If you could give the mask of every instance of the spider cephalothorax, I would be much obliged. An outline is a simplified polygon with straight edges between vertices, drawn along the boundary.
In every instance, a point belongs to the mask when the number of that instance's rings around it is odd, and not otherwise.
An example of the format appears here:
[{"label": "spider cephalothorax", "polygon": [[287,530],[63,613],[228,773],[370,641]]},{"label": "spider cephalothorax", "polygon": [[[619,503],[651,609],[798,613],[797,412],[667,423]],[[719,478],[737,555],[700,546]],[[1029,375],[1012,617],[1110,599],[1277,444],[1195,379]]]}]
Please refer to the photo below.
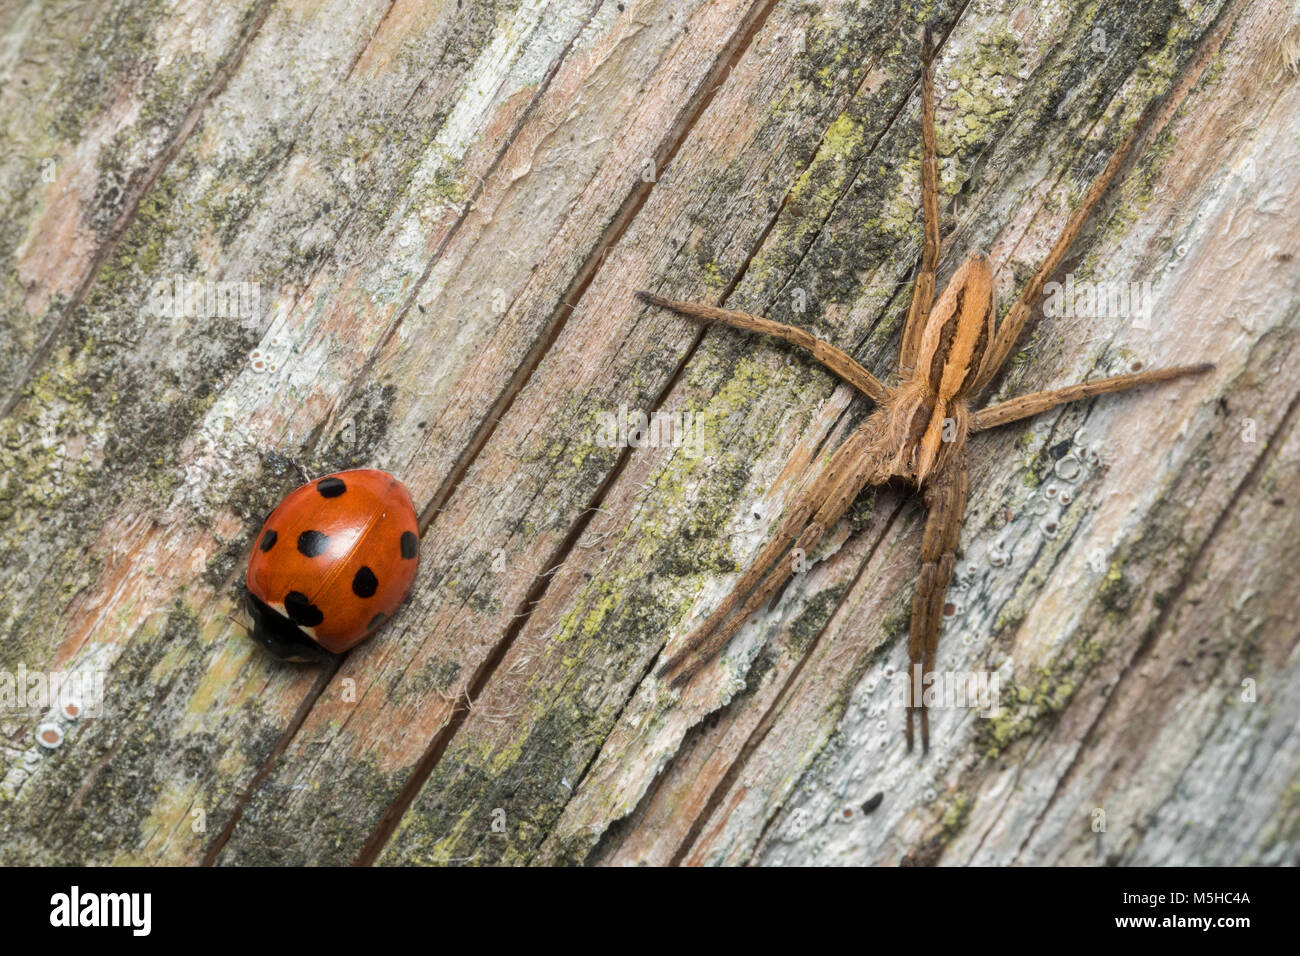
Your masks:
[{"label": "spider cephalothorax", "polygon": [[991,264],[981,252],[969,254],[934,300],[939,240],[931,38],[926,30],[922,86],[924,249],[901,342],[897,384],[889,388],[843,351],[803,330],[744,313],[669,299],[642,290],[641,299],[697,319],[767,334],[808,350],[823,365],[875,402],[877,408],[835,452],[822,472],[790,506],[775,534],[723,601],[658,672],[680,687],[726,644],[743,622],[784,585],[793,572],[793,562],[780,560],[788,553],[807,554],[841,517],[864,487],[899,478],[919,488],[928,514],[921,546],[921,569],[914,592],[909,641],[908,747],[913,745],[913,716],[919,710],[923,747],[929,749],[928,717],[917,691],[934,669],[944,594],[951,579],[967,495],[967,435],[1026,418],[1070,401],[1210,370],[1210,363],[1137,372],[1023,396],[973,411],[970,400],[989,385],[1009,357],[1048,277],[1055,271],[1135,143],[1137,129],[1122,144],[1069,219],[1061,235],[1001,322],[996,322]]},{"label": "spider cephalothorax", "polygon": [[992,272],[987,257],[978,252],[966,259],[950,280],[912,343],[904,341],[898,388],[889,390],[881,406],[889,413],[889,438],[898,452],[889,477],[905,478],[919,485],[935,470],[942,471],[964,445],[970,422],[968,398],[984,370],[983,365],[993,334]]}]

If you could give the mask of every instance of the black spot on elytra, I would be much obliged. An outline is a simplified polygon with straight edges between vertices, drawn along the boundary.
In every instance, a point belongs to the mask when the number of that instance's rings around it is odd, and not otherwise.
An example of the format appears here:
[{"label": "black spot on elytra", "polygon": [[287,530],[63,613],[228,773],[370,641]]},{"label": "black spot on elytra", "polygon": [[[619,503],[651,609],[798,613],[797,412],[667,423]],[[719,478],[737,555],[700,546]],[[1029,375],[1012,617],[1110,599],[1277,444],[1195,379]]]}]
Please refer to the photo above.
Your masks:
[{"label": "black spot on elytra", "polygon": [[313,627],[319,625],[323,620],[323,614],[315,605],[311,604],[305,594],[297,591],[291,591],[285,596],[284,603],[287,614],[294,623],[300,626]]},{"label": "black spot on elytra", "polygon": [[342,495],[346,490],[346,484],[342,479],[335,477],[328,477],[320,480],[317,484],[317,488],[319,492],[323,497],[332,498]]},{"label": "black spot on elytra", "polygon": [[373,630],[386,620],[387,616],[384,612],[379,612],[372,618],[367,626],[367,630]]},{"label": "black spot on elytra", "polygon": [[310,558],[318,556],[326,550],[329,542],[329,537],[321,532],[314,530],[306,530],[299,535],[297,546],[298,550],[305,556]]},{"label": "black spot on elytra", "polygon": [[272,529],[268,529],[264,534],[260,543],[260,549],[263,553],[269,551],[275,544],[277,540],[277,535],[276,531]]},{"label": "black spot on elytra", "polygon": [[407,531],[401,535],[400,544],[401,554],[404,559],[411,559],[415,558],[418,551],[418,538],[413,532]]},{"label": "black spot on elytra", "polygon": [[365,598],[371,597],[376,593],[378,586],[378,581],[373,571],[367,566],[363,565],[355,574],[352,584],[352,590],[358,597]]}]

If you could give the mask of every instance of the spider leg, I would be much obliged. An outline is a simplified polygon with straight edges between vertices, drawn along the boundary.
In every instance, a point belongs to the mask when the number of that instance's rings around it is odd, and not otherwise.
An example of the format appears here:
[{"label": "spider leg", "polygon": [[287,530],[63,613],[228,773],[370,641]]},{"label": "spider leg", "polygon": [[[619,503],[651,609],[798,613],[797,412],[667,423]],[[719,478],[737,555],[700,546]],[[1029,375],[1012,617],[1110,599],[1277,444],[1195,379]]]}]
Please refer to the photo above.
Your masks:
[{"label": "spider leg", "polygon": [[1171,367],[1121,375],[1082,383],[1057,389],[1032,393],[989,406],[973,414],[970,428],[971,432],[983,431],[1004,424],[1024,419],[1063,404],[1084,398],[1120,391],[1151,383],[1169,380],[1188,375],[1204,373],[1215,368],[1211,362],[1196,365]]},{"label": "spider leg", "polygon": [[[689,636],[684,645],[657,673],[660,678],[675,674],[670,686],[677,688],[685,686],[699,669],[722,649],[745,621],[794,574],[793,562],[778,560],[793,540],[793,547],[807,553],[815,547],[827,529],[834,527],[875,472],[875,463],[871,448],[875,424],[869,420],[836,452],[823,477],[817,484],[820,494],[807,496],[796,514],[783,523],[781,532],[747,571],[741,581],[719,608]],[[752,591],[738,611],[731,613],[739,599]],[[794,538],[797,528],[804,529]]]},{"label": "spider leg", "polygon": [[794,503],[790,511],[783,519],[777,533],[750,565],[728,595],[706,619],[691,632],[680,649],[657,671],[657,676],[663,678],[673,673],[707,644],[709,638],[731,614],[740,600],[753,591],[768,571],[796,541],[798,536],[820,504],[825,492],[815,484],[804,497]]},{"label": "spider leg", "polygon": [[[676,672],[669,685],[675,689],[686,686],[697,672],[725,646],[749,617],[779,588],[794,574],[793,565],[787,562],[778,562],[768,573],[762,582],[736,614],[704,637],[697,647],[682,649],[660,672],[661,676]],[[804,529],[794,545],[806,551],[814,547],[825,532],[825,526],[815,520]]]},{"label": "spider leg", "polygon": [[929,735],[928,716],[921,693],[925,675],[933,672],[942,620],[943,600],[954,569],[956,548],[960,533],[967,496],[967,472],[964,456],[953,460],[944,471],[932,477],[924,488],[923,497],[928,513],[921,548],[922,567],[913,595],[908,650],[909,654],[907,740],[909,752],[913,747],[913,714],[919,710],[923,751],[928,751]]},{"label": "spider leg", "polygon": [[708,305],[665,298],[645,290],[635,293],[639,299],[650,304],[665,308],[704,322],[717,322],[744,330],[762,333],[802,348],[827,369],[877,402],[884,401],[888,389],[883,384],[845,352],[799,328],[742,312],[723,309]]},{"label": "spider leg", "polygon": [[1101,198],[1130,151],[1141,127],[1139,123],[1112,156],[1104,170],[1089,188],[1080,204],[1071,214],[1062,232],[1001,323],[991,347],[986,351],[979,375],[973,386],[972,392],[988,383],[1005,362],[1015,345],[1048,278],[1054,273],[1085,224],[1090,213]]},{"label": "spider leg", "polygon": [[907,370],[914,369],[927,314],[932,307],[940,247],[940,234],[938,210],[936,147],[934,124],[934,98],[932,69],[933,47],[931,33],[927,27],[924,36],[924,47],[921,83],[922,101],[922,130],[923,160],[921,169],[922,199],[924,215],[924,243],[920,267],[914,283],[913,292],[900,349],[900,369]]},{"label": "spider leg", "polygon": [[1064,230],[1001,324],[995,341],[985,353],[978,376],[971,389],[972,393],[990,382],[1011,353],[1045,282],[1057,268],[1082,228],[1090,212],[1100,199],[1139,139],[1144,128],[1149,128],[1152,138],[1158,136],[1185,101],[1186,95],[1200,80],[1207,66],[1238,18],[1243,4],[1234,1],[1220,14],[1217,25],[1201,39],[1196,56],[1189,67],[1161,100],[1150,104],[1143,116],[1113,155],[1103,171],[1090,187],[1080,205],[1071,215]]},{"label": "spider leg", "polygon": [[1140,121],[1113,154],[1103,171],[1091,185],[1080,203],[1072,212],[1056,241],[1000,324],[994,339],[984,355],[979,374],[971,388],[972,393],[988,384],[1010,355],[1048,279],[1056,270],[1083,228],[1092,210],[1100,200],[1132,149],[1144,124]]}]

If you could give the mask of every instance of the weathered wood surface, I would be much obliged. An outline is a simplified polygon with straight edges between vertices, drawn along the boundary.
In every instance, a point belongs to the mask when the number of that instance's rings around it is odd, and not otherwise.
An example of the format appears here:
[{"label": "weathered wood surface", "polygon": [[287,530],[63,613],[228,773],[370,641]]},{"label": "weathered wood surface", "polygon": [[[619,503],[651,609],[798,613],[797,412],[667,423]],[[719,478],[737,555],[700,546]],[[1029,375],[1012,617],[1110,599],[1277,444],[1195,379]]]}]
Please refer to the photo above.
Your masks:
[{"label": "weathered wood surface", "polygon": [[[725,594],[800,482],[865,411],[865,403],[791,350],[640,306],[634,289],[721,302],[812,328],[888,376],[919,246],[918,9],[913,3],[798,3],[768,0],[260,3],[13,3],[0,10],[4,217],[0,670],[103,669],[105,714],[57,722],[66,736],[54,750],[36,742],[48,714],[0,713],[0,861],[80,863],[1295,863],[1300,842],[1297,467],[1300,174],[1299,20],[1282,1],[1106,4],[958,0],[925,6],[943,44],[936,68],[944,243],[940,281],[971,248],[991,252],[1005,306],[1105,159],[1153,101],[1173,115],[1106,202],[1065,267],[1080,280],[1151,281],[1155,307],[1147,329],[1125,317],[1043,317],[995,391],[999,397],[1153,364],[1216,360],[1212,376],[1090,402],[978,437],[943,670],[999,669],[1002,714],[937,710],[933,753],[907,755],[885,676],[902,665],[921,511],[899,488],[868,495],[782,596],[681,696],[650,677],[664,649]],[[404,613],[335,669],[278,665],[253,647],[233,616],[239,574],[261,516],[298,480],[291,459],[316,474],[367,463],[399,474],[426,512],[419,581]],[[172,278],[258,283],[258,307],[242,317],[149,315],[150,290]],[[607,448],[600,417],[622,407],[696,413],[704,448]]]}]

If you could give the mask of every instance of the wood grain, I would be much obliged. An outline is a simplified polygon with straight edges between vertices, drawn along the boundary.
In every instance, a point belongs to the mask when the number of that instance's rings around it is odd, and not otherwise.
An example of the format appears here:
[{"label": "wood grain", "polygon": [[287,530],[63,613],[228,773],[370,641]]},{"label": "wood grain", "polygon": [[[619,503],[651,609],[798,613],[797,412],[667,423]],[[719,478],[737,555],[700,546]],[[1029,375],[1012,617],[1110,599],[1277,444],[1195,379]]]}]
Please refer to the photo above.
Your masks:
[{"label": "wood grain", "polygon": [[[1298,863],[1296,479],[1300,184],[1300,83],[1284,52],[1300,26],[1280,0],[1154,5],[956,0],[926,7],[935,35],[942,283],[970,250],[989,252],[1004,309],[1117,144],[1153,103],[1176,102],[1063,264],[1078,281],[1151,282],[1152,317],[1041,315],[989,399],[1156,365],[1216,361],[1210,376],[1087,401],[974,437],[970,503],[938,666],[1000,675],[1000,714],[935,710],[930,758],[907,754],[888,682],[903,665],[921,513],[905,488],[864,497],[794,581],[683,694],[650,676],[762,545],[792,496],[869,408],[786,344],[694,324],[634,300],[635,289],[721,304],[809,329],[884,379],[891,374],[920,244],[919,14],[913,2],[817,5],[773,0],[532,0],[326,3],[12,4],[0,11],[4,207],[0,427],[0,670],[101,670],[108,690],[102,717],[0,712],[0,859],[7,863],[343,864]],[[376,638],[325,669],[277,665],[252,646],[234,616],[238,578],[261,517],[300,477],[363,464],[396,472],[424,511],[420,574],[410,604]],[[256,283],[255,306],[239,316],[155,314],[151,293],[175,279]],[[622,410],[687,415],[699,444],[610,448],[602,428]],[[1199,58],[1207,36],[1236,16],[1221,46]],[[53,722],[65,737],[51,750],[35,734]]]}]

